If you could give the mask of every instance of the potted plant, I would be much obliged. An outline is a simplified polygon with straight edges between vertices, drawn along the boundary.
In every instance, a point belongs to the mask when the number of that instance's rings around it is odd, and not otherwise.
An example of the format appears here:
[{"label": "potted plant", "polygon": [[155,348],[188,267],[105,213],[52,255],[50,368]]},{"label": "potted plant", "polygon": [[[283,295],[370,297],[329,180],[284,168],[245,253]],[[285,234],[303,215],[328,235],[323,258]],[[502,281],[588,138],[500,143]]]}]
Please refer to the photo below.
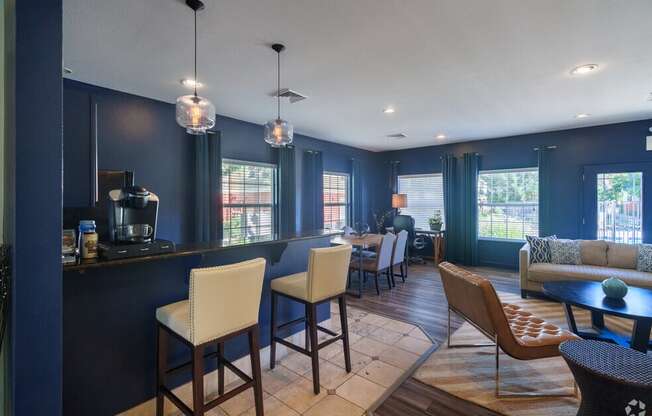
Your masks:
[{"label": "potted plant", "polygon": [[441,212],[441,210],[435,210],[434,215],[428,219],[430,229],[433,231],[441,231],[442,226],[443,222]]}]

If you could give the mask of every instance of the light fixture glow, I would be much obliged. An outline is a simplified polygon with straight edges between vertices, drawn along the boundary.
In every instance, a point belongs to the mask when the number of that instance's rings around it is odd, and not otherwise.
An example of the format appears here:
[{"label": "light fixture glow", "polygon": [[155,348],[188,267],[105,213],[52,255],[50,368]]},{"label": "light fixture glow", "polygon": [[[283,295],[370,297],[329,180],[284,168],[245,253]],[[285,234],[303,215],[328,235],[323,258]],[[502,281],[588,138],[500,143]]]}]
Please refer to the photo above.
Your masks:
[{"label": "light fixture glow", "polygon": [[590,114],[586,113],[580,113],[575,116],[576,119],[581,119],[590,117]]},{"label": "light fixture glow", "polygon": [[281,44],[274,44],[270,47],[277,53],[277,118],[266,123],[264,127],[264,141],[274,147],[283,147],[293,142],[293,125],[288,121],[281,119],[280,106],[280,54],[285,48],[285,46]]},{"label": "light fixture glow", "polygon": [[571,75],[584,75],[592,72],[598,69],[600,67],[596,64],[585,64],[574,68],[570,71]]},{"label": "light fixture glow", "polygon": [[194,14],[194,77],[189,81],[193,82],[192,88],[194,89],[193,95],[186,95],[179,97],[176,101],[176,120],[179,125],[185,128],[187,133],[193,135],[203,135],[210,129],[215,126],[215,121],[216,117],[214,105],[208,99],[198,96],[197,89],[201,84],[196,82],[197,78],[197,11],[204,9],[204,4],[199,0],[186,0],[186,5],[193,10]]},{"label": "light fixture glow", "polygon": [[445,139],[447,136],[444,134],[440,134],[442,133],[436,135],[437,140],[438,139]]},{"label": "light fixture glow", "polygon": [[180,83],[184,86],[190,88],[199,88],[204,87],[202,83],[189,78],[185,78],[180,81]]},{"label": "light fixture glow", "polygon": [[388,108],[384,108],[383,111],[384,114],[391,114],[395,113],[395,109],[392,107],[386,107]]}]

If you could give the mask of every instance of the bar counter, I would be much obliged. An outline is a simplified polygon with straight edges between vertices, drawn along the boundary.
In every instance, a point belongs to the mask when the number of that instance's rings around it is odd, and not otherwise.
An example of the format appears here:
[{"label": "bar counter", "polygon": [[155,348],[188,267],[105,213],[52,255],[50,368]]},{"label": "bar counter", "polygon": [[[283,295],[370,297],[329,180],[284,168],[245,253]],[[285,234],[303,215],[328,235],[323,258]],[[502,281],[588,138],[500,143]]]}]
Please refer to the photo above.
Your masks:
[{"label": "bar counter", "polygon": [[[310,248],[329,246],[334,232],[318,230],[270,238],[265,241],[253,241],[237,244],[220,241],[208,243],[179,244],[174,253],[115,260],[100,260],[64,266],[63,309],[63,394],[65,415],[116,415],[155,397],[155,308],[188,298],[189,269],[228,264],[259,257],[267,259],[259,317],[261,348],[270,345],[270,281],[274,278],[306,270]],[[278,320],[287,321],[301,317],[304,313],[303,306],[285,301],[279,303]],[[248,352],[246,339],[242,337],[226,344],[226,357],[234,361]],[[186,349],[172,342],[170,346],[171,366],[186,361],[189,356]],[[317,313],[320,321],[330,316],[330,305],[324,303]],[[181,384],[188,381],[188,377],[172,378],[172,384]],[[287,335],[303,330],[303,323],[291,328]]]}]

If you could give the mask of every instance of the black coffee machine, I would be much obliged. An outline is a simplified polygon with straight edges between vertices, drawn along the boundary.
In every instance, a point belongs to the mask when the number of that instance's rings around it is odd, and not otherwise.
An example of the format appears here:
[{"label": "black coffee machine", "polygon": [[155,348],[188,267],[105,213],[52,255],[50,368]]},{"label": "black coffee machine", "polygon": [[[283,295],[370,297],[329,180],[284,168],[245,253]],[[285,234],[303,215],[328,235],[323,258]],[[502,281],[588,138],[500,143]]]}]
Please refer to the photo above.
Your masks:
[{"label": "black coffee machine", "polygon": [[156,239],[156,230],[159,200],[157,195],[141,186],[128,186],[121,189],[114,189],[109,192],[108,217],[108,230],[111,244],[100,244],[100,253],[103,258],[110,259],[133,257],[170,252],[174,251],[174,244],[169,241]]},{"label": "black coffee machine", "polygon": [[109,230],[111,242],[119,244],[144,243],[148,243],[155,239],[155,235],[159,200],[157,195],[140,186],[129,186],[124,188],[113,190],[109,192]]}]

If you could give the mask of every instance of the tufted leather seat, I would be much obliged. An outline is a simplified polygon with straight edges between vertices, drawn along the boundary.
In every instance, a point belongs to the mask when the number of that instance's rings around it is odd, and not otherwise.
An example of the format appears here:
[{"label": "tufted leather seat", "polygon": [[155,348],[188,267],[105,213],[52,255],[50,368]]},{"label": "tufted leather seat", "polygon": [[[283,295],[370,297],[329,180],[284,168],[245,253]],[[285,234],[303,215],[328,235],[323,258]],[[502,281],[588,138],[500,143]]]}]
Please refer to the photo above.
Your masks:
[{"label": "tufted leather seat", "polygon": [[503,303],[503,310],[508,320],[512,333],[519,344],[525,347],[531,347],[551,345],[558,346],[562,341],[578,339],[575,335],[559,327],[533,315],[532,313],[523,310],[520,306],[511,304]]}]

